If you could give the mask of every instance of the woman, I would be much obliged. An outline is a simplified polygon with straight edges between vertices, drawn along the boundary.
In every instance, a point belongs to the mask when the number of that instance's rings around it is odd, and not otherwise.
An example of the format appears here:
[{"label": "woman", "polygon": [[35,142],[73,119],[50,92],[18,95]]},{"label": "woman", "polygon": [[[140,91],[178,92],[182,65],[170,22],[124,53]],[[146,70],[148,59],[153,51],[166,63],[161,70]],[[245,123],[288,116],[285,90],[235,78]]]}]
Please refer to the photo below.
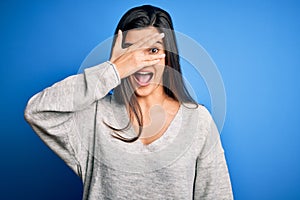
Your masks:
[{"label": "woman", "polygon": [[[194,102],[184,86],[180,69],[178,52],[171,18],[167,12],[157,7],[147,5],[130,9],[121,19],[116,30],[110,60],[85,70],[83,74],[74,75],[59,82],[37,94],[29,100],[25,113],[25,118],[44,142],[64,160],[69,167],[82,179],[84,187],[83,199],[233,199],[229,176],[219,135],[212,118],[205,107]],[[113,89],[113,94],[108,93]]]}]

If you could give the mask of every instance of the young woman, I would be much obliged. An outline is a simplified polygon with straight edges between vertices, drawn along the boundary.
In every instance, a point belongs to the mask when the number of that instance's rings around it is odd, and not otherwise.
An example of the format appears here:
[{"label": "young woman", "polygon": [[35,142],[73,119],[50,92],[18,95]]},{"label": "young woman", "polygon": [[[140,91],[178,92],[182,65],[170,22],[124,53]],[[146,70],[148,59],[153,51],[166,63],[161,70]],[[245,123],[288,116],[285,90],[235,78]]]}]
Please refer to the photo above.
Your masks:
[{"label": "young woman", "polygon": [[[178,51],[171,18],[167,12],[157,7],[147,5],[130,9],[121,19],[116,29],[110,60],[90,68],[85,69],[84,73],[69,77],[59,82],[37,94],[30,99],[25,111],[25,118],[42,140],[65,161],[68,166],[82,179],[84,187],[83,199],[233,199],[231,185],[223,150],[217,129],[211,116],[205,107],[196,103],[187,92],[182,79],[179,61]],[[113,88],[113,94],[109,93]]]}]

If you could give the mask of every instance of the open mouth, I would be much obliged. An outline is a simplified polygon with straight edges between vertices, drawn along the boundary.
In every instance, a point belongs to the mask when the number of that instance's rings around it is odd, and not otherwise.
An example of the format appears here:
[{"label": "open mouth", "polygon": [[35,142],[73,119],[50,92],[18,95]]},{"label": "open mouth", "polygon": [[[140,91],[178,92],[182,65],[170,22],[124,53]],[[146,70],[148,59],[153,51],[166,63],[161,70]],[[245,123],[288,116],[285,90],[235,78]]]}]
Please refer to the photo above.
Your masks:
[{"label": "open mouth", "polygon": [[136,72],[135,74],[134,72],[134,77],[137,83],[141,86],[145,86],[149,85],[150,81],[151,80],[153,76],[153,72]]}]

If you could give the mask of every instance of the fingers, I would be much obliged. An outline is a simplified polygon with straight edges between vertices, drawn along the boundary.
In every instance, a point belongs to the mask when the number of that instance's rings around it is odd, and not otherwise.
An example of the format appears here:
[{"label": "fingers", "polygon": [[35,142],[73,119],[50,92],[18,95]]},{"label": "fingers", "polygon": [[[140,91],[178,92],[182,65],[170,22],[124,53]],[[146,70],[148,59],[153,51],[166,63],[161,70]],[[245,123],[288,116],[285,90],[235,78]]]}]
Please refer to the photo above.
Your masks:
[{"label": "fingers", "polygon": [[143,61],[140,62],[139,69],[143,68],[144,67],[150,66],[158,64],[161,60],[161,59],[165,58],[165,54],[162,54],[158,55],[149,55],[145,57]]},{"label": "fingers", "polygon": [[139,41],[135,43],[129,47],[124,49],[122,47],[122,31],[119,30],[116,39],[112,54],[111,60],[116,66],[121,78],[124,78],[138,70],[144,67],[148,66],[155,65],[165,58],[166,55],[161,53],[157,54],[152,54],[140,49],[144,48],[148,48],[165,36],[162,32],[161,34],[157,33],[150,36],[145,37]]},{"label": "fingers", "polygon": [[140,68],[147,67],[148,66],[155,65],[160,62],[160,59],[153,59],[155,60],[143,61],[139,67]]},{"label": "fingers", "polygon": [[149,38],[144,43],[139,46],[139,48],[148,48],[164,37],[164,33],[160,33],[159,35]]},{"label": "fingers", "polygon": [[157,55],[150,55],[139,57],[137,56],[136,58],[138,59],[134,62],[136,63],[130,66],[135,66],[127,72],[127,76],[130,75],[143,68],[146,67],[158,64],[161,60],[165,58],[165,54],[161,54]]},{"label": "fingers", "polygon": [[149,61],[159,59],[165,58],[165,54],[158,54],[154,55],[147,55],[144,57],[144,61]]},{"label": "fingers", "polygon": [[138,49],[147,48],[155,43],[164,37],[164,33],[155,33],[155,34],[149,37],[149,36],[144,37],[144,38],[139,41],[135,43],[129,47],[130,51],[133,51]]},{"label": "fingers", "polygon": [[152,39],[150,38],[156,37],[160,34],[158,33],[157,33],[153,34],[153,35],[149,37],[150,36],[147,36],[143,38],[129,47],[132,49],[135,49],[139,47],[146,42],[148,41],[146,40]]}]

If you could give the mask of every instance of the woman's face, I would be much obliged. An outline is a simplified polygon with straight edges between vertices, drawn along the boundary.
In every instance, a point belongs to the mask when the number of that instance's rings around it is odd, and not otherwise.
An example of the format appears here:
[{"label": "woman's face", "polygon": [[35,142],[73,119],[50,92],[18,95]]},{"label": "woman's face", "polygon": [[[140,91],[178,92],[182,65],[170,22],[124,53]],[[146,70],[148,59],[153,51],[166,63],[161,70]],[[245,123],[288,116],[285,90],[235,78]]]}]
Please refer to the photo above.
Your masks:
[{"label": "woman's face", "polygon": [[[157,64],[145,67],[133,74],[129,78],[131,83],[135,89],[136,96],[144,97],[149,95],[156,91],[158,88],[162,87],[162,76],[164,71],[165,65],[165,59],[161,59],[161,61]],[[154,27],[146,27],[148,28],[130,30],[128,31],[124,40],[124,46],[127,47],[137,42],[145,37],[149,37],[154,34],[160,32]],[[145,48],[144,51],[145,54],[164,54],[164,47],[163,40],[161,39],[151,46]]]}]

